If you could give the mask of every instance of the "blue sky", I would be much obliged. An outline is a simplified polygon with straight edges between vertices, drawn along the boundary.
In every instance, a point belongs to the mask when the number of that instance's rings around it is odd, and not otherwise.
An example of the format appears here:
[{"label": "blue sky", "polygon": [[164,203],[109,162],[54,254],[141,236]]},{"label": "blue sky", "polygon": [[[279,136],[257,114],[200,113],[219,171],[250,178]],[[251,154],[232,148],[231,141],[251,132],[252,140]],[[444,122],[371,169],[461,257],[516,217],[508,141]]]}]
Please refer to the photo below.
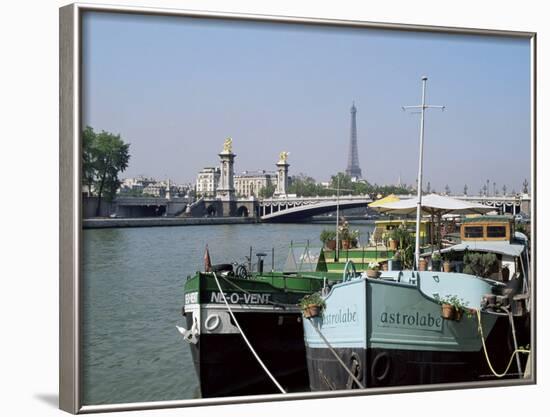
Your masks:
[{"label": "blue sky", "polygon": [[349,140],[351,102],[357,105],[359,160],[365,178],[375,184],[395,183],[399,175],[405,183],[414,183],[417,174],[419,116],[402,112],[401,106],[421,103],[421,75],[428,75],[427,103],[445,105],[446,111],[430,110],[426,117],[424,181],[441,191],[447,183],[453,192],[461,192],[465,183],[475,195],[486,180],[520,191],[522,181],[530,175],[530,45],[527,39],[405,32],[350,28],[131,15],[87,12],[83,22],[83,120],[95,129],[119,133],[131,146],[131,164],[123,176],[145,175],[185,182],[193,181],[201,167],[215,165],[225,137],[232,136],[237,170],[274,169],[280,151],[290,151],[290,174],[305,173],[321,181],[346,167]]}]

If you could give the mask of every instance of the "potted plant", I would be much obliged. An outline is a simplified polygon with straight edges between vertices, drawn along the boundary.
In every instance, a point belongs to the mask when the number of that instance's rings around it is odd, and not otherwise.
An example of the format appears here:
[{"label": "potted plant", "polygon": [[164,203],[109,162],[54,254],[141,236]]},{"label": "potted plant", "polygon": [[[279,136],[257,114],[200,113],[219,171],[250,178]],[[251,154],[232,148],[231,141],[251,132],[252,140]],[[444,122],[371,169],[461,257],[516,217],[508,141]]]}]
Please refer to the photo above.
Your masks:
[{"label": "potted plant", "polygon": [[401,259],[402,255],[400,250],[397,250],[393,256],[392,261],[392,270],[401,270],[402,268],[402,261]]},{"label": "potted plant", "polygon": [[369,278],[378,278],[380,275],[379,268],[380,270],[380,264],[377,262],[373,261],[368,264],[366,273]]},{"label": "potted plant", "polygon": [[464,255],[463,259],[464,263],[464,273],[478,276],[486,278],[490,277],[493,272],[498,272],[498,259],[495,253],[483,253],[469,252]]},{"label": "potted plant", "polygon": [[420,258],[419,261],[418,270],[421,271],[426,271],[427,267],[427,262],[425,258]]},{"label": "potted plant", "polygon": [[335,250],[336,248],[336,242],[335,238],[336,236],[336,232],[332,230],[325,229],[321,231],[320,238],[320,239],[325,247],[330,250]]},{"label": "potted plant", "polygon": [[400,229],[398,228],[394,228],[391,232],[389,236],[389,249],[395,252],[398,248],[400,237]]},{"label": "potted plant", "polygon": [[441,317],[447,320],[454,320],[455,318],[455,310],[453,306],[451,304],[447,303],[442,303],[441,306]]},{"label": "potted plant", "polygon": [[451,254],[449,253],[445,255],[445,256],[443,264],[443,271],[446,272],[452,272]]},{"label": "potted plant", "polygon": [[349,232],[348,238],[350,242],[350,247],[352,248],[356,248],[358,245],[359,234],[359,230],[353,230]]},{"label": "potted plant", "polygon": [[315,317],[319,316],[326,307],[326,303],[319,293],[313,293],[303,297],[300,301],[299,305],[303,313],[304,317],[309,318]]},{"label": "potted plant", "polygon": [[441,271],[441,254],[438,252],[434,252],[431,257],[432,265],[432,271]]},{"label": "potted plant", "polygon": [[397,248],[403,249],[410,245],[415,243],[414,242],[413,236],[407,228],[405,223],[402,224],[395,228],[391,232],[391,238],[397,242]]},{"label": "potted plant", "polygon": [[339,234],[339,238],[341,243],[340,246],[343,249],[349,249],[351,246],[351,240],[350,236],[349,223],[342,216],[341,223],[338,228]]},{"label": "potted plant", "polygon": [[447,295],[441,299],[438,295],[435,295],[434,298],[441,306],[441,317],[445,319],[450,320],[460,321],[462,317],[464,312],[467,308],[468,303],[461,298],[459,298],[455,295]]}]

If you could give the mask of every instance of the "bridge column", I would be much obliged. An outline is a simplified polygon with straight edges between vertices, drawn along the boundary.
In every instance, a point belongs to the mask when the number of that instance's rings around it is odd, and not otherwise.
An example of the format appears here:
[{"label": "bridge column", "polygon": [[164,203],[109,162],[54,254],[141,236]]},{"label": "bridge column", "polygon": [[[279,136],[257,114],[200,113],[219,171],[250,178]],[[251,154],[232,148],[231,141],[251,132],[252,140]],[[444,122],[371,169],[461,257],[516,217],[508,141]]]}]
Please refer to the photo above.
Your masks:
[{"label": "bridge column", "polygon": [[522,211],[525,213],[530,214],[531,210],[530,211],[531,206],[530,202],[530,198],[525,198],[529,196],[525,195],[521,198],[520,203],[520,211]]},{"label": "bridge column", "polygon": [[216,192],[217,199],[218,198],[225,201],[232,201],[235,199],[234,178],[234,159],[236,156],[232,151],[232,141],[229,137],[224,143],[224,149],[219,153],[220,161],[220,184]]},{"label": "bridge column", "polygon": [[288,152],[280,152],[280,158],[276,165],[278,173],[276,190],[274,196],[278,197],[287,195],[288,175],[288,171],[289,165],[287,161]]}]

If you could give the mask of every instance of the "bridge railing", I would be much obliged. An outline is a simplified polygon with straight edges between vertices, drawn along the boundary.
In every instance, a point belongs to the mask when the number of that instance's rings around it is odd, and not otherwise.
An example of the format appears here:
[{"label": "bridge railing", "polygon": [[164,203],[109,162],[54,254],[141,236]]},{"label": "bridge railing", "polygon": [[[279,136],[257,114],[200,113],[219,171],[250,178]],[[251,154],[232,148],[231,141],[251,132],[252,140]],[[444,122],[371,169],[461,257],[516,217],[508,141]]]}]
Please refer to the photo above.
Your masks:
[{"label": "bridge railing", "polygon": [[329,201],[346,200],[371,200],[370,195],[342,195],[338,196],[334,195],[335,196],[325,196],[303,197],[287,197],[271,198],[259,199],[258,201],[259,205],[266,204],[270,205],[275,204],[298,203],[312,202],[313,203]]}]

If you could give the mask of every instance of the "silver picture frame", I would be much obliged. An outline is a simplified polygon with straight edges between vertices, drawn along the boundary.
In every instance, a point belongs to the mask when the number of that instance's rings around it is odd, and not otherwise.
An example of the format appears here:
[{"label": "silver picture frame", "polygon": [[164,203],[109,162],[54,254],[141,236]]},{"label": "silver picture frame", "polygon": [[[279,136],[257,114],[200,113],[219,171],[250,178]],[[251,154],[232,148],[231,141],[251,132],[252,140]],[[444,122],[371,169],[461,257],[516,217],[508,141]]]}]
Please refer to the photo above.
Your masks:
[{"label": "silver picture frame", "polygon": [[533,371],[529,379],[446,384],[388,388],[370,388],[366,390],[266,395],[228,398],[200,399],[102,405],[82,405],[80,392],[82,383],[80,372],[81,356],[80,301],[81,297],[82,223],[81,180],[82,84],[82,15],[87,12],[98,12],[166,16],[174,16],[245,21],[362,28],[461,34],[500,36],[529,39],[531,50],[531,143],[532,225],[533,231],[537,228],[536,134],[536,61],[537,39],[536,33],[472,28],[444,27],[298,17],[227,13],[142,7],[116,6],[76,3],[59,8],[60,58],[60,80],[59,101],[60,111],[59,222],[60,250],[59,268],[59,408],[73,414],[99,412],[133,410],[274,401],[369,395],[468,388],[495,387],[536,384],[537,362],[536,326],[537,308],[537,235],[533,232],[532,249],[533,290],[532,307],[531,335],[534,352],[531,358]]}]

